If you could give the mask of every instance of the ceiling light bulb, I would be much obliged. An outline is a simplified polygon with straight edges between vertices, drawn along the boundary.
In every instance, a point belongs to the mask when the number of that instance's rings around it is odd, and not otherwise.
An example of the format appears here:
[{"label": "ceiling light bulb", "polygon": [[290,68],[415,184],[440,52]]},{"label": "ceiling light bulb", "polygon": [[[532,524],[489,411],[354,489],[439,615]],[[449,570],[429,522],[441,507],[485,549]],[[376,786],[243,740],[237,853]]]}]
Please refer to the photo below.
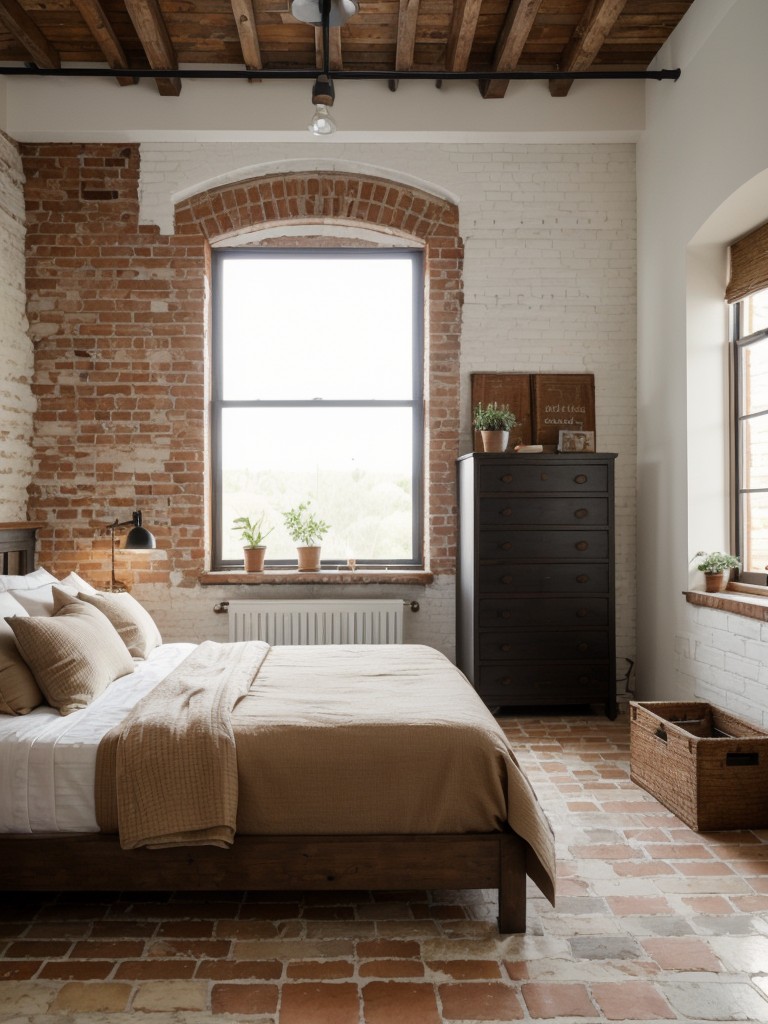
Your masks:
[{"label": "ceiling light bulb", "polygon": [[320,136],[325,136],[333,134],[336,130],[336,125],[326,105],[324,104],[316,104],[315,109],[315,113],[308,128],[313,135]]}]

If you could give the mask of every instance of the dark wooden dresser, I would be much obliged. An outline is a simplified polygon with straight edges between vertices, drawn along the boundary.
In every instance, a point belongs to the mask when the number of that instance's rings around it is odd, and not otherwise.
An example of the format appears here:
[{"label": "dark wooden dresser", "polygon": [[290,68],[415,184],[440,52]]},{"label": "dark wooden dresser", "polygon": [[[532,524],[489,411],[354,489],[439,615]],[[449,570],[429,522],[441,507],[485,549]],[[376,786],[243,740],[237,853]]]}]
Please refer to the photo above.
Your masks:
[{"label": "dark wooden dresser", "polygon": [[614,555],[614,454],[504,454],[474,453],[458,459],[459,541],[457,576],[457,663],[490,707],[603,704],[609,718],[616,718]]}]

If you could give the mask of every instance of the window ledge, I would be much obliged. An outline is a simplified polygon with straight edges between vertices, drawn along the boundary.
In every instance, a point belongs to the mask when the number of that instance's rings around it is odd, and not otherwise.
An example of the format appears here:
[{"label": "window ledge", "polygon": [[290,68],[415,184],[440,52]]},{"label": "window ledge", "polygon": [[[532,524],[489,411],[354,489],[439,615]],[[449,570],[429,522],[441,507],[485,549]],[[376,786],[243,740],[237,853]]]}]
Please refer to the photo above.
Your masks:
[{"label": "window ledge", "polygon": [[199,581],[201,585],[277,585],[326,584],[330,585],[353,584],[368,584],[427,585],[433,582],[434,574],[423,570],[377,569],[357,569],[352,571],[345,568],[335,569],[330,568],[316,572],[300,572],[288,569],[268,570],[257,573],[247,573],[241,570],[212,571],[201,574]]},{"label": "window ledge", "polygon": [[768,622],[768,588],[752,588],[748,591],[737,584],[729,584],[727,591],[712,593],[700,591],[684,591],[687,602],[696,605],[724,611],[763,621]]}]

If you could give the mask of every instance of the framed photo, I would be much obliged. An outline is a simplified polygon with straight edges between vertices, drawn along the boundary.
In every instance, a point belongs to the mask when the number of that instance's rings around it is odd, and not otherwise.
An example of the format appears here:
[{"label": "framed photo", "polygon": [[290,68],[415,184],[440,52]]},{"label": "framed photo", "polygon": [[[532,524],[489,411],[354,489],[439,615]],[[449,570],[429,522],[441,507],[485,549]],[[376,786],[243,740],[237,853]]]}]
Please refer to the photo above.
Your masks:
[{"label": "framed photo", "polygon": [[589,431],[559,430],[557,450],[560,452],[572,453],[595,452],[595,431]]}]

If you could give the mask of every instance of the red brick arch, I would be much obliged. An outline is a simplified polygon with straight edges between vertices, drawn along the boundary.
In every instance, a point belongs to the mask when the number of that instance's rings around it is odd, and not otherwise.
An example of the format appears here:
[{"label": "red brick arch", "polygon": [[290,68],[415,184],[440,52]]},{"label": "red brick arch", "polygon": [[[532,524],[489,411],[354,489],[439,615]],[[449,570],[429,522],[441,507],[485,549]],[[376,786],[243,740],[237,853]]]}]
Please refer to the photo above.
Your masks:
[{"label": "red brick arch", "polygon": [[458,454],[459,428],[459,353],[462,295],[463,244],[458,229],[458,208],[454,203],[403,183],[366,175],[338,172],[273,174],[201,191],[176,206],[176,239],[198,241],[201,233],[210,244],[226,241],[236,245],[238,236],[270,227],[306,225],[310,236],[318,225],[340,225],[374,230],[418,245],[424,250],[427,293],[425,316],[425,455],[426,481],[425,506],[428,567],[435,573],[452,573],[455,568],[455,460]]}]

